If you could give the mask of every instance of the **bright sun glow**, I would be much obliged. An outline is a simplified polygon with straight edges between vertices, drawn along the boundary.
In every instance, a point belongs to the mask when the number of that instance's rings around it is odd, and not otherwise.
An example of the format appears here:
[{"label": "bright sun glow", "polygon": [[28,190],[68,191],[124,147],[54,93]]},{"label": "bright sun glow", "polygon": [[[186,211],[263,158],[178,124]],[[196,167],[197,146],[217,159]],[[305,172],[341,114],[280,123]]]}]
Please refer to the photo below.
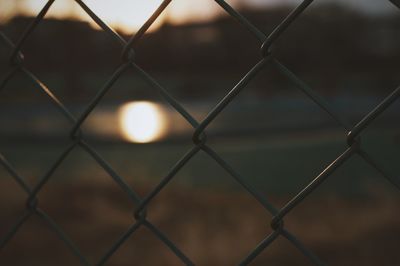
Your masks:
[{"label": "bright sun glow", "polygon": [[166,119],[163,111],[160,106],[154,103],[143,101],[135,102],[128,103],[122,106],[119,111],[119,115],[120,127],[124,138],[127,140],[132,142],[145,143],[151,142],[159,139],[165,134],[166,128]]},{"label": "bright sun glow", "polygon": [[[86,5],[105,22],[113,27],[123,31],[127,34],[131,34],[137,31],[159,6],[163,0],[82,0]],[[214,5],[210,5],[207,1],[185,0],[174,0],[158,18],[149,30],[150,31],[157,29],[166,21],[174,23],[182,23],[191,21],[207,20],[222,12]],[[49,0],[0,0],[0,20],[10,18],[17,14],[21,14],[36,16]],[[86,21],[96,28],[99,28],[96,24],[75,1],[69,0],[57,0],[52,5],[46,16],[48,19],[49,17],[62,19],[69,18]]]},{"label": "bright sun glow", "polygon": [[[130,34],[139,29],[158,7],[161,4],[162,0],[121,0],[117,1],[103,0],[85,0],[84,2],[101,18],[112,26],[119,28]],[[165,18],[165,13],[158,18],[154,24],[153,29],[158,28],[162,23]],[[85,15],[79,7],[74,11],[80,11],[80,16],[85,18]],[[90,18],[89,22],[93,22]]]}]

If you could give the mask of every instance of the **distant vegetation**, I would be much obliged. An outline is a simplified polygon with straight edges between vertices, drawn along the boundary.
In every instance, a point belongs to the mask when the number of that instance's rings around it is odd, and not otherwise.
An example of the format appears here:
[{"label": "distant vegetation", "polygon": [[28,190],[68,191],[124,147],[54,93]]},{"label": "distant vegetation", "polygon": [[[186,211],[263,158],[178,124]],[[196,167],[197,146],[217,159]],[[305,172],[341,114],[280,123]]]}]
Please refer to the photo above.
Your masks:
[{"label": "distant vegetation", "polygon": [[[273,54],[288,67],[315,88],[327,94],[337,94],[346,91],[369,91],[386,92],[392,89],[400,83],[398,71],[400,64],[400,19],[396,16],[372,17],[336,6],[325,6],[312,9],[303,14],[276,43],[273,48]],[[158,31],[148,34],[141,40],[136,48],[138,64],[151,73],[155,73],[163,84],[182,97],[206,97],[216,90],[229,89],[261,56],[259,51],[260,43],[233,19],[227,16],[223,16],[214,21],[196,24],[176,25],[164,24]],[[46,19],[29,38],[23,49],[26,56],[26,65],[51,83],[57,84],[57,94],[71,101],[78,101],[97,90],[120,62],[121,46],[108,34],[94,29],[85,22]],[[270,33],[289,12],[289,7],[264,10],[242,10],[243,14],[258,27],[266,33]],[[288,82],[271,67],[250,84],[258,95],[266,95],[288,87]],[[15,41],[31,21],[32,17],[16,17],[0,28],[5,34]],[[8,50],[0,44],[0,76],[6,72]],[[119,85],[125,87],[133,87],[139,82],[130,77]],[[146,97],[146,89],[136,93],[140,97]],[[22,85],[18,83],[9,86]]]}]

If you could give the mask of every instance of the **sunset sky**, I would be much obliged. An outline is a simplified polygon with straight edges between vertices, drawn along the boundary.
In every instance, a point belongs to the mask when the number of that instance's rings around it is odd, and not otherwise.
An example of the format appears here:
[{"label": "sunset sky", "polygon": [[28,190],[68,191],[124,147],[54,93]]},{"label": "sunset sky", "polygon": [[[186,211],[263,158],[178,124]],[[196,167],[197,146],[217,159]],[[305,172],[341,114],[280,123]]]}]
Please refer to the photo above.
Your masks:
[{"label": "sunset sky", "polygon": [[[156,8],[162,0],[86,0],[84,2],[99,16],[105,21],[111,25],[127,32],[136,31]],[[167,20],[173,23],[182,23],[190,21],[195,21],[208,20],[224,13],[213,0],[173,0],[170,5],[157,22],[155,26],[160,25],[163,21]],[[17,13],[21,13],[29,15],[37,14],[47,1],[45,0],[0,0],[0,19],[4,20],[13,16]],[[71,17],[83,20],[91,21],[78,5],[72,0],[56,0],[49,12],[47,17],[55,17],[60,18]],[[335,2],[342,2],[354,8],[359,8],[369,13],[380,13],[390,11],[396,11],[388,0],[383,1],[371,0],[335,0]],[[275,6],[281,4],[297,4],[301,2],[300,0],[228,0],[227,2],[235,6],[244,6],[269,8],[267,6]],[[316,5],[331,2],[334,0],[317,0],[312,5]]]}]

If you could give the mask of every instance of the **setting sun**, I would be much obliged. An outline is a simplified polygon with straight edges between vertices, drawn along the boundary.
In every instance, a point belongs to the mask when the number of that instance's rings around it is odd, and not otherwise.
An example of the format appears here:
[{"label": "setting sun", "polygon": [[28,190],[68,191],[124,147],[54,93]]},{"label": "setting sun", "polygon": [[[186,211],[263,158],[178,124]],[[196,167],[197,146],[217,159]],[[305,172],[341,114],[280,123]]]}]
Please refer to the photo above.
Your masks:
[{"label": "setting sun", "polygon": [[154,103],[143,101],[135,102],[128,103],[122,106],[119,111],[119,122],[122,134],[125,139],[132,142],[142,143],[146,143],[154,141],[159,139],[165,134],[166,128],[166,119],[163,111],[160,106]]}]

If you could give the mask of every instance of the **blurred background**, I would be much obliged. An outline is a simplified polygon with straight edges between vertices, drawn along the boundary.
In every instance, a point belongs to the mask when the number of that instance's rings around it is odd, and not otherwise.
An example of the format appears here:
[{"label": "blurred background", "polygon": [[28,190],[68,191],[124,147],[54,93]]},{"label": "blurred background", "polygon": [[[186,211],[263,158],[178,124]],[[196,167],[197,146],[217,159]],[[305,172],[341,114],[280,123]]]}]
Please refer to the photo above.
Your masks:
[{"label": "blurred background", "polygon": [[[346,149],[346,131],[306,96],[271,64],[266,67],[217,118],[207,129],[208,144],[254,187],[277,207],[283,206]],[[277,59],[327,100],[340,116],[353,126],[400,84],[400,11],[389,1],[360,0],[346,1],[325,1],[314,2],[273,45],[272,52]],[[214,1],[174,0],[135,48],[137,64],[151,75],[200,122],[207,114],[261,58],[259,41],[218,6]],[[358,157],[352,157],[285,219],[285,226],[328,265],[399,265],[400,259],[397,248],[400,243],[399,192],[373,168]],[[149,218],[198,265],[236,265],[270,232],[271,216],[215,162],[204,153],[198,153],[148,207]],[[84,137],[141,196],[146,196],[192,146],[193,128],[144,80],[132,69],[124,73],[83,124]],[[120,64],[122,48],[111,36],[101,30],[73,0],[58,0],[22,47],[26,66],[78,117]],[[134,206],[126,195],[85,151],[78,148],[71,153],[39,194],[40,207],[58,223],[91,261],[97,261],[134,221],[132,214]],[[0,93],[0,151],[32,186],[42,177],[69,143],[71,125],[38,87],[22,73],[18,73]],[[32,217],[0,252],[0,265],[77,265],[78,261],[39,218]],[[363,133],[363,147],[400,183],[400,104],[398,100]],[[160,4],[161,0],[131,1],[84,0],[86,4],[101,18],[128,40]],[[180,263],[167,248],[148,231],[141,229],[129,239],[106,265],[176,265]],[[268,34],[302,1],[295,0],[228,1],[262,31]],[[0,0],[0,30],[15,43],[47,1],[41,0]],[[5,170],[0,167],[0,237],[5,234],[25,209],[26,195]],[[280,237],[254,261],[253,265],[308,265],[309,261],[284,239]],[[0,41],[0,80],[4,79],[9,69],[10,48]]]}]

